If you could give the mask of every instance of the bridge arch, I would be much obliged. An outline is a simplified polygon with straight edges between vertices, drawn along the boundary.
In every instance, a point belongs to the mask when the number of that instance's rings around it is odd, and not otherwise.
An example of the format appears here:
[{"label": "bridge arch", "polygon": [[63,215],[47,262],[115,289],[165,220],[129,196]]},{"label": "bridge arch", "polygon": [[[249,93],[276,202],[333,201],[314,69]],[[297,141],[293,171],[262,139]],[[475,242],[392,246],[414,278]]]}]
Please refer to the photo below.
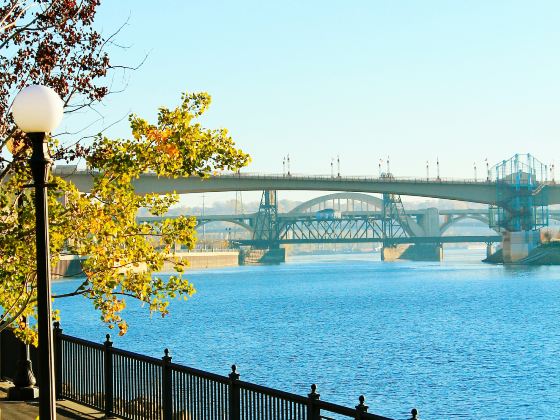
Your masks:
[{"label": "bridge arch", "polygon": [[[466,214],[468,215],[463,215],[452,217],[440,226],[440,233],[442,237],[446,231],[452,226],[460,221],[468,219],[480,221],[491,229],[489,225],[489,219],[487,216],[472,214],[473,215]],[[498,231],[495,228],[494,230]]]},{"label": "bridge arch", "polygon": [[[383,211],[384,203],[382,199],[368,194],[355,192],[339,192],[314,198],[299,205],[293,209],[288,213],[298,213],[309,212],[314,206],[318,206],[322,203],[326,203],[330,201],[334,202],[337,200],[350,200],[353,202],[352,209],[355,210],[354,203],[356,202],[365,203],[366,207],[365,211],[371,211],[370,207],[373,207],[374,211]],[[404,222],[408,227],[412,236],[424,236],[424,229],[414,220],[410,216],[406,215],[406,219]],[[401,225],[404,221],[397,220]],[[359,211],[363,211],[362,205]]]},{"label": "bridge arch", "polygon": [[339,192],[318,197],[302,203],[294,208],[288,213],[301,213],[310,211],[314,206],[318,206],[322,203],[338,200],[349,200],[356,202],[366,203],[367,207],[372,206],[377,210],[381,211],[383,208],[383,200],[377,197],[362,193],[343,192]]},{"label": "bridge arch", "polygon": [[236,220],[226,219],[222,220],[218,219],[208,220],[202,220],[197,219],[197,224],[195,227],[196,231],[197,230],[203,226],[208,224],[217,222],[233,224],[239,226],[248,231],[251,236],[253,235],[254,229],[248,224],[244,222]]}]

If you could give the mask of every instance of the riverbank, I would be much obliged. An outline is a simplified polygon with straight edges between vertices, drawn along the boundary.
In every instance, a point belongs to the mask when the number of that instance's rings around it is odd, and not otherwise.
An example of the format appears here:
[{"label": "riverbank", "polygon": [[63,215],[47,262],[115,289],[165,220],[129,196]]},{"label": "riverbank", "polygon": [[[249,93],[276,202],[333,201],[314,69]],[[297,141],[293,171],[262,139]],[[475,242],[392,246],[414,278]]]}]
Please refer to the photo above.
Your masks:
[{"label": "riverbank", "polygon": [[[226,250],[212,251],[207,251],[178,252],[175,254],[188,263],[189,268],[199,269],[208,268],[220,268],[238,266],[239,251],[235,250]],[[52,271],[53,280],[60,279],[66,277],[79,277],[82,272],[81,267],[81,261],[86,257],[81,257],[74,255],[64,255]],[[167,261],[162,268],[162,272],[169,272],[173,271],[173,264]]]}]

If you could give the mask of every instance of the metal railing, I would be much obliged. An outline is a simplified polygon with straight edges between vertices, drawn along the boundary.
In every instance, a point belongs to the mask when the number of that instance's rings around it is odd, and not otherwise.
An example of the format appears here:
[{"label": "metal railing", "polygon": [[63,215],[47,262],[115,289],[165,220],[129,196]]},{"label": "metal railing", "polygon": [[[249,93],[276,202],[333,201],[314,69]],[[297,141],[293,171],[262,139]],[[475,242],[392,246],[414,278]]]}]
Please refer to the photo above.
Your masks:
[{"label": "metal railing", "polygon": [[[344,181],[361,181],[391,183],[397,182],[428,183],[445,183],[482,184],[495,183],[491,180],[486,177],[472,178],[433,177],[405,176],[387,176],[383,175],[379,176],[369,174],[367,175],[353,175],[335,176],[327,174],[277,173],[242,172],[242,173],[225,171],[210,177],[212,178],[246,178],[268,180],[278,180],[282,179],[301,180],[330,180],[343,182]],[[52,173],[63,178],[74,175],[96,175],[101,173],[98,169],[80,168],[70,165],[60,165],[53,168]],[[141,176],[151,176],[156,177],[157,173],[147,172]],[[543,181],[542,183],[549,185],[555,185],[554,181]]]},{"label": "metal railing", "polygon": [[[311,391],[306,397],[243,381],[234,364],[228,376],[223,376],[173,363],[167,348],[161,360],[121,349],[114,348],[109,335],[103,345],[63,334],[59,324],[55,323],[56,394],[58,399],[67,399],[103,411],[107,417],[117,417],[125,419],[170,420],[319,420],[351,419],[390,420],[386,417],[370,413],[362,395],[353,409],[321,400],[315,385],[311,385]],[[417,419],[414,409],[411,419]]]}]

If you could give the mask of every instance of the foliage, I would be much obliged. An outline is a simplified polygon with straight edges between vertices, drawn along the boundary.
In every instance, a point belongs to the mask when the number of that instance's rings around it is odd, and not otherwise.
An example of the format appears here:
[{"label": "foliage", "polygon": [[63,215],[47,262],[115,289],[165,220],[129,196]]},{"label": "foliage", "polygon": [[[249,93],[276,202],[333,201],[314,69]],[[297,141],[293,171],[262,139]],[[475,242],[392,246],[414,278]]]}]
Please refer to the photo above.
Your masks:
[{"label": "foliage", "polygon": [[[16,129],[9,113],[11,102],[18,91],[32,83],[43,84],[51,87],[63,98],[66,114],[90,107],[110,93],[106,81],[108,72],[121,66],[112,66],[106,49],[112,37],[105,38],[91,26],[100,0],[8,0],[0,9],[0,101],[0,147],[4,147],[8,142],[24,142],[25,138]],[[71,159],[81,156],[84,150],[73,143],[70,147],[59,147],[55,152],[56,158]],[[0,179],[7,173],[10,160],[0,158]]]},{"label": "foliage", "polygon": [[[120,335],[126,333],[127,325],[120,312],[125,308],[125,297],[132,297],[146,303],[150,311],[167,315],[170,298],[180,297],[186,299],[196,290],[182,275],[184,264],[174,253],[180,245],[191,250],[196,242],[193,217],[181,217],[149,223],[138,223],[136,217],[139,209],[144,208],[154,215],[162,215],[179,199],[174,194],[136,196],[133,181],[143,174],[174,177],[191,175],[204,176],[219,170],[236,170],[248,162],[248,156],[235,147],[226,129],[212,130],[203,128],[195,121],[210,104],[210,98],[206,93],[183,95],[180,106],[172,110],[160,108],[157,125],[133,115],[130,119],[133,138],[114,140],[101,136],[96,139],[87,158],[88,167],[93,173],[93,187],[88,194],[82,193],[72,184],[55,175],[50,182],[55,185],[49,190],[51,258],[53,267],[65,253],[85,257],[82,262],[85,278],[75,291],[57,297],[82,296],[90,299],[110,328],[118,326]],[[30,183],[30,173],[23,161],[0,188],[0,305],[4,310],[1,319],[3,326],[17,325],[19,334],[30,340],[35,340],[34,330],[22,323],[22,316],[36,318],[35,298],[34,211],[31,192],[24,187]],[[168,261],[179,274],[168,277],[155,275],[163,266]]]},{"label": "foliage", "polygon": [[[127,323],[120,317],[127,297],[138,299],[146,304],[150,310],[167,315],[169,300],[176,297],[188,298],[195,289],[182,275],[183,265],[173,253],[178,245],[191,249],[195,242],[194,219],[185,217],[148,224],[137,224],[136,217],[139,208],[145,208],[155,215],[163,215],[177,200],[177,196],[135,195],[132,181],[148,171],[160,176],[205,176],[219,170],[235,170],[248,163],[248,156],[236,149],[226,130],[207,130],[196,121],[210,105],[210,97],[204,93],[183,95],[180,106],[175,109],[160,108],[157,124],[152,124],[134,115],[130,117],[132,139],[111,139],[98,135],[92,144],[84,145],[77,139],[66,145],[53,139],[50,143],[51,155],[56,159],[69,162],[85,157],[89,169],[94,170],[92,191],[84,195],[61,177],[52,177],[49,192],[50,247],[52,268],[66,254],[81,256],[85,279],[75,291],[56,298],[82,295],[91,301],[110,328],[118,327],[120,334],[126,333]],[[114,35],[104,38],[92,27],[99,0],[9,0],[0,6],[0,161],[0,330],[10,326],[16,327],[16,333],[27,341],[36,343],[35,323],[30,328],[24,320],[36,318],[36,288],[33,191],[27,187],[31,181],[28,165],[29,145],[27,137],[15,127],[8,109],[16,93],[27,84],[39,83],[53,87],[65,102],[65,114],[93,106],[110,93],[107,83],[107,73],[123,67],[111,65],[106,49]],[[172,263],[178,274],[169,278],[153,276],[166,262]]]}]

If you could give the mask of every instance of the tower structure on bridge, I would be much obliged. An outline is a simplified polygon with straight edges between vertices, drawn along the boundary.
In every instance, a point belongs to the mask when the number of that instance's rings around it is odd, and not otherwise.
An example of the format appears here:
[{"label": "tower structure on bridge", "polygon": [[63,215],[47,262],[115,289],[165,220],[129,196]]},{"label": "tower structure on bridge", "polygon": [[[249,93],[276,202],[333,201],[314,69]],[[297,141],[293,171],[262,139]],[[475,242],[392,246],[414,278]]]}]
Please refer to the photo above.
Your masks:
[{"label": "tower structure on bridge", "polygon": [[255,221],[253,239],[257,248],[266,249],[280,248],[278,243],[279,235],[277,219],[278,210],[277,199],[277,192],[272,190],[265,190],[263,192],[258,212]]},{"label": "tower structure on bridge", "polygon": [[[548,167],[529,154],[523,155],[517,154],[511,158],[496,165],[491,169],[495,175],[497,199],[497,205],[490,207],[490,225],[503,231],[514,232],[538,230],[549,225],[548,204],[546,186]],[[539,202],[535,201],[536,195],[540,195]]]},{"label": "tower structure on bridge", "polygon": [[492,168],[495,177],[497,198],[495,205],[490,206],[489,213],[490,226],[503,233],[502,250],[502,259],[504,263],[521,262],[540,244],[540,229],[549,226],[548,196],[547,192],[548,170],[547,166],[529,154],[516,154],[512,158],[503,161]]},{"label": "tower structure on bridge", "polygon": [[407,222],[407,217],[400,195],[392,194],[383,194],[383,216],[382,220],[383,234],[384,238],[397,238],[410,236],[410,228]]}]

